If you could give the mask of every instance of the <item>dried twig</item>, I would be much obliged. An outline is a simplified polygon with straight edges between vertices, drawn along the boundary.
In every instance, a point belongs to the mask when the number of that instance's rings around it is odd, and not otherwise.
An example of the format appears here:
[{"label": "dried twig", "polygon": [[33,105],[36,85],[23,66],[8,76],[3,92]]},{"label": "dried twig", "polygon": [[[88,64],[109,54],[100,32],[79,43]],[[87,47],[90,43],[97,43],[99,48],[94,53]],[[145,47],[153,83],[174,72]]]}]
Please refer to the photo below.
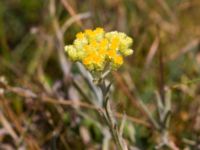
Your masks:
[{"label": "dried twig", "polygon": [[[0,87],[3,87],[7,92],[11,92],[23,97],[36,99],[40,99],[43,101],[41,102],[56,104],[61,105],[75,107],[73,106],[77,105],[83,108],[92,109],[98,111],[102,111],[104,110],[100,107],[96,106],[83,102],[82,103],[79,99],[78,102],[79,103],[74,103],[74,101],[70,100],[60,100],[43,95],[37,94],[28,89],[17,87],[12,87],[4,83],[0,82]],[[135,123],[143,125],[147,127],[150,127],[150,125],[146,122],[134,117],[126,115],[127,120],[128,120]],[[119,113],[115,113],[115,116],[120,119],[123,118],[123,114]]]}]

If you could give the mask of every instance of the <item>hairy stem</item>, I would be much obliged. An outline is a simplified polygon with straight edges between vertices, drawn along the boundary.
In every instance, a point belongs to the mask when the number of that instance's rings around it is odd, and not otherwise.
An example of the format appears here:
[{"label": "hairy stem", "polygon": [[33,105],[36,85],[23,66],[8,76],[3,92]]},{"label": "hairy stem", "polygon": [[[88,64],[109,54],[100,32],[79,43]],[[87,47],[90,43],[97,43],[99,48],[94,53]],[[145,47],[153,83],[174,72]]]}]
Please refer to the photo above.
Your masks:
[{"label": "hairy stem", "polygon": [[108,95],[111,84],[110,84],[107,86],[106,87],[105,81],[102,81],[99,86],[102,92],[103,96],[103,102],[104,100],[103,104],[104,110],[105,108],[104,119],[106,120],[106,124],[107,123],[110,130],[113,138],[118,148],[118,149],[122,150],[126,150],[127,149],[124,143],[122,138],[119,134],[117,126],[114,120],[114,118],[111,108],[110,109],[109,99]]}]

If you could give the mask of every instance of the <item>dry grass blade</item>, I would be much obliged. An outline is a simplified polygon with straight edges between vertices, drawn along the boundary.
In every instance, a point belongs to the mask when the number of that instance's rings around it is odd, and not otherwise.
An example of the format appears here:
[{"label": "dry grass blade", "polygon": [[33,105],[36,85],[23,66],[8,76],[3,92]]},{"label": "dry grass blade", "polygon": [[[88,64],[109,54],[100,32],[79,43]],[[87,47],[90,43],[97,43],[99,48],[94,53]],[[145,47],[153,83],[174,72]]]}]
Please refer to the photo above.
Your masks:
[{"label": "dry grass blade", "polygon": [[[73,101],[69,100],[59,100],[59,101],[55,99],[47,97],[44,97],[42,98],[44,102],[55,104],[63,105],[67,106],[71,106],[74,107],[74,105]],[[141,119],[136,118],[126,115],[127,120],[128,120],[135,123],[143,125],[147,127],[150,127],[150,125],[144,121],[140,120]],[[95,106],[93,106],[93,105],[81,102],[79,102],[78,105],[83,108],[91,109],[99,111],[103,111],[102,108]],[[118,118],[121,119],[123,118],[123,114],[119,113],[115,113],[114,115]]]},{"label": "dry grass blade", "polygon": [[159,44],[159,39],[160,38],[156,37],[151,46],[149,50],[149,52],[146,59],[145,65],[145,69],[147,69],[150,65],[154,56],[155,56],[156,51],[157,52]]},{"label": "dry grass blade", "polygon": [[0,110],[0,122],[1,122],[3,127],[5,128],[12,138],[16,141],[18,140],[18,137],[16,133],[9,122]]},{"label": "dry grass blade", "polygon": [[194,39],[190,41],[189,40],[188,44],[185,45],[187,46],[185,46],[181,49],[175,53],[171,53],[173,54],[169,57],[169,60],[166,60],[165,58],[165,62],[170,61],[176,60],[176,59],[182,55],[183,55],[188,52],[197,48],[198,48],[200,41],[199,39]]},{"label": "dry grass blade", "polygon": [[9,104],[7,100],[7,98],[6,100],[3,96],[2,98],[2,104],[1,104],[4,109],[4,111],[7,115],[7,117],[16,129],[17,132],[23,136],[24,136],[23,139],[24,141],[27,145],[28,149],[33,150],[38,150],[40,149],[38,143],[33,139],[31,135],[27,135],[23,134],[25,133],[23,126],[22,128],[22,123],[20,117],[19,119],[15,113],[14,113]]},{"label": "dry grass blade", "polygon": [[[26,97],[29,98],[34,98],[32,99],[38,98],[42,100],[42,102],[50,103],[55,104],[68,106],[75,107],[73,106],[77,105],[83,108],[91,109],[99,111],[103,111],[104,110],[100,107],[96,106],[83,102],[82,103],[79,99],[78,101],[77,99],[78,103],[75,103],[71,100],[60,100],[52,98],[47,96],[41,95],[41,96],[34,93],[27,89],[21,88],[12,87],[0,82],[3,86],[8,92],[12,92],[20,96]],[[135,123],[143,125],[147,127],[150,127],[150,125],[146,122],[134,117],[126,115],[127,120],[128,120]],[[115,113],[114,115],[118,118],[120,119],[123,118],[123,114],[119,113]],[[20,90],[16,90],[17,89],[21,89]],[[14,90],[12,89],[16,89]]]},{"label": "dry grass blade", "polygon": [[[69,4],[68,0],[61,0],[61,2],[66,10],[67,10],[72,17],[75,17],[76,15],[76,13],[72,6]],[[82,26],[82,22],[79,20],[75,20],[79,26]]]},{"label": "dry grass blade", "polygon": [[137,108],[141,113],[145,115],[145,113],[140,107],[137,100],[133,97],[128,88],[124,82],[122,77],[117,73],[113,73],[114,77],[116,80],[120,89],[121,89],[131,102],[133,106]]},{"label": "dry grass blade", "polygon": [[63,33],[61,31],[58,20],[56,16],[55,0],[50,0],[49,7],[49,11],[50,15],[52,18],[52,23],[53,27],[56,37],[56,39],[58,43],[56,44],[55,44],[57,49],[58,47],[58,55],[60,63],[60,66],[63,72],[65,79],[66,82],[69,82],[70,78],[70,73],[71,75],[70,70],[71,66],[70,62],[66,59],[64,52],[64,46]]},{"label": "dry grass blade", "polygon": [[169,6],[165,0],[157,0],[158,2],[166,13],[168,14],[168,17],[169,15],[172,20],[173,21],[177,21],[176,17],[172,10],[171,10]]},{"label": "dry grass blade", "polygon": [[130,90],[122,77],[116,73],[113,73],[114,76],[116,80],[120,86],[119,86],[121,89],[131,101],[134,107],[138,107],[137,108],[144,116],[148,118],[151,123],[152,127],[154,127],[154,128],[159,130],[159,128],[160,128],[158,123],[157,122],[154,118],[149,110],[142,100],[140,98],[137,93],[138,92],[134,93],[137,95],[137,99],[134,98],[132,94],[132,91]]},{"label": "dry grass blade", "polygon": [[86,19],[90,17],[91,17],[91,13],[89,12],[85,12],[87,13],[83,13],[75,15],[69,19],[67,19],[67,22],[66,20],[61,29],[62,33],[65,33],[68,28],[75,22],[82,19]]}]

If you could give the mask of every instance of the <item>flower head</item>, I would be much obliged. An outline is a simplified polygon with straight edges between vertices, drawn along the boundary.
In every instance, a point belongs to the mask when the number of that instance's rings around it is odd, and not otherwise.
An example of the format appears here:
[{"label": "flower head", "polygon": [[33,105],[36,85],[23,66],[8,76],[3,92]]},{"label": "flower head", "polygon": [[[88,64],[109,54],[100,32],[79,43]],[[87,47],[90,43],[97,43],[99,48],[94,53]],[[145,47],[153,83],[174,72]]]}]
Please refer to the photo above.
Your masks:
[{"label": "flower head", "polygon": [[119,32],[115,31],[109,32],[105,32],[104,29],[100,28],[95,28],[97,29],[93,30],[88,29],[83,32],[80,32],[76,34],[76,38],[73,43],[73,45],[69,45],[65,46],[65,50],[72,61],[77,61],[82,63],[89,71],[94,72],[100,72],[105,71],[106,67],[112,70],[116,70],[117,69],[123,64],[123,57],[130,55],[134,52],[133,51],[130,47],[131,46],[133,42],[132,38],[128,37],[126,34]]}]

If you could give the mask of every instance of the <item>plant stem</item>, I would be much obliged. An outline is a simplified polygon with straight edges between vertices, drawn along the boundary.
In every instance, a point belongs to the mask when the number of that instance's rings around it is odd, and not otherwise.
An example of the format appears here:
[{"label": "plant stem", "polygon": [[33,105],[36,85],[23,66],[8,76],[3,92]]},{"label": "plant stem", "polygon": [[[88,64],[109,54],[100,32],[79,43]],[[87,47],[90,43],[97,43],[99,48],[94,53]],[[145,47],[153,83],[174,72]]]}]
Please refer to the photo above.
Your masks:
[{"label": "plant stem", "polygon": [[105,121],[106,119],[106,123],[107,123],[110,130],[113,138],[119,150],[125,150],[126,148],[125,144],[123,144],[123,140],[122,137],[120,137],[118,130],[118,129],[115,122],[114,123],[114,119],[112,111],[110,107],[109,99],[108,95],[110,87],[111,84],[107,86],[106,87],[105,81],[102,81],[102,82],[99,87],[100,87],[101,91],[102,91],[103,99],[103,106],[105,110],[104,117]]}]

